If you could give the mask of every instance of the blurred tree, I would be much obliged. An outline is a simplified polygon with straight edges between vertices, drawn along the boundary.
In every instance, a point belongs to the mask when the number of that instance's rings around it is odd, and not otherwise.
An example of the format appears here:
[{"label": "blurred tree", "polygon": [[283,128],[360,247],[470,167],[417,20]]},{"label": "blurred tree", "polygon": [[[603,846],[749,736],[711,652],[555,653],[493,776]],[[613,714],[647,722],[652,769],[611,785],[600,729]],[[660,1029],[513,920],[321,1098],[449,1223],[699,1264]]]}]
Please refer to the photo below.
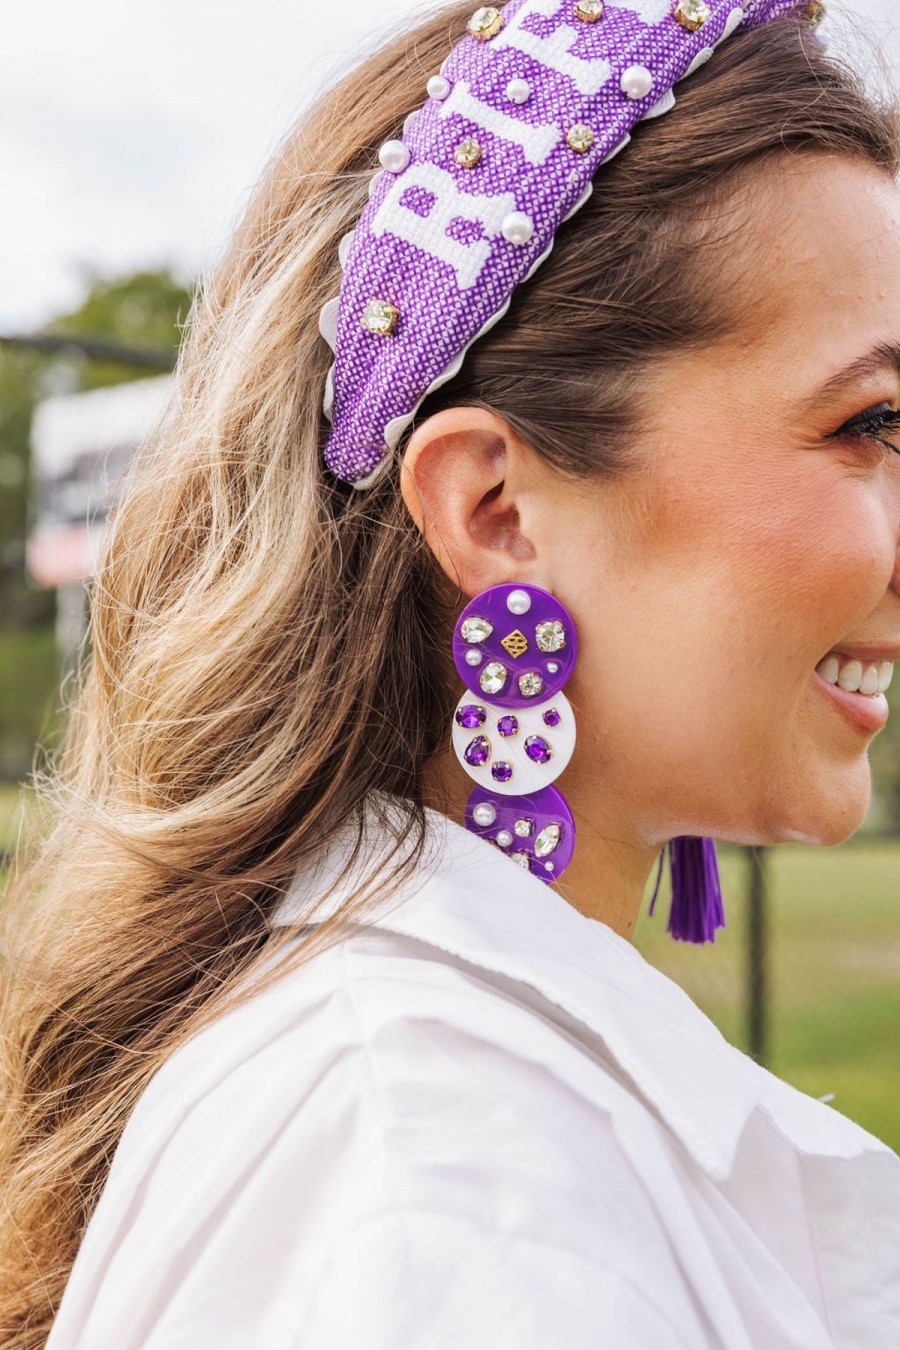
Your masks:
[{"label": "blurred tree", "polygon": [[[180,343],[181,333],[191,302],[191,290],[167,269],[159,271],[144,271],[117,278],[107,278],[97,273],[90,277],[88,293],[77,309],[54,320],[47,328],[55,334],[101,337],[120,341],[124,345],[140,349],[175,350]],[[100,360],[83,360],[79,362],[77,387],[81,389],[97,388],[160,373],[151,369],[145,370],[115,362]]]}]

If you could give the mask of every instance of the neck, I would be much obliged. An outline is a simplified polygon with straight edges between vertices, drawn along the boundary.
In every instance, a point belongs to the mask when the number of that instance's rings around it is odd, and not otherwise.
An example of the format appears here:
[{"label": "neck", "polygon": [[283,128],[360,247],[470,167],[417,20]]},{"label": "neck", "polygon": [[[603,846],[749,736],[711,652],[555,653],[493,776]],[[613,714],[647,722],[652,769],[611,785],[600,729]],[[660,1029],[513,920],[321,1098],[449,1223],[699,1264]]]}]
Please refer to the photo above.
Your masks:
[{"label": "neck", "polygon": [[[575,820],[577,839],[574,856],[564,875],[553,887],[563,898],[585,916],[602,922],[626,939],[631,939],[641,908],[648,880],[659,858],[660,845],[627,836],[621,822],[603,814],[599,804],[565,793]],[[434,756],[426,766],[424,774],[424,803],[461,825],[465,825],[465,806],[473,784],[460,772],[449,751]]]}]

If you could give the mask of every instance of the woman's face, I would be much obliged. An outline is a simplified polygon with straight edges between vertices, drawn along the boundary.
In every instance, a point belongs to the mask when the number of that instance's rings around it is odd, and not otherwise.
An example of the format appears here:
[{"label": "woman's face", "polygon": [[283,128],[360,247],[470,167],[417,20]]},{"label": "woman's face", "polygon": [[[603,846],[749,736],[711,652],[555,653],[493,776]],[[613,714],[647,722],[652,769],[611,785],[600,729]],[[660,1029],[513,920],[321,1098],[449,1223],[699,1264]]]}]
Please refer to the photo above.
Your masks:
[{"label": "woman's face", "polygon": [[537,546],[540,580],[569,605],[578,625],[581,656],[567,691],[579,715],[579,746],[560,788],[602,806],[607,828],[635,829],[650,842],[678,834],[706,834],[748,843],[788,839],[836,843],[858,828],[870,800],[867,747],[886,719],[886,699],[836,688],[819,671],[851,687],[872,666],[880,679],[900,650],[900,457],[873,435],[900,442],[900,427],[880,431],[885,415],[900,408],[900,353],[888,360],[888,348],[900,349],[900,193],[888,177],[862,162],[819,156],[763,170],[746,202],[734,280],[750,287],[748,315],[733,341],[673,359],[657,369],[648,383],[647,416],[634,446],[643,468],[609,486],[552,490]]}]

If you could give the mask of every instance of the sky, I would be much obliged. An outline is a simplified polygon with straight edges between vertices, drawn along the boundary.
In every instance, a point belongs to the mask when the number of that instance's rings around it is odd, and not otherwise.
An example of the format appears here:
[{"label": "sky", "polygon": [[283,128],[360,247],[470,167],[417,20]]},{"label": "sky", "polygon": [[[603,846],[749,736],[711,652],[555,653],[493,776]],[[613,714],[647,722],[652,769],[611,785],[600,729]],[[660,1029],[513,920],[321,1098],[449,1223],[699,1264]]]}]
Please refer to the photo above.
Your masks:
[{"label": "sky", "polygon": [[[44,0],[39,4],[11,4],[4,15],[0,83],[0,333],[31,331],[79,303],[92,274],[110,275],[168,265],[186,280],[216,263],[270,154],[307,104],[421,5],[407,0],[291,0],[153,0],[152,4],[129,0]],[[861,19],[900,80],[900,5],[897,0],[830,0],[826,32],[837,47],[851,43],[859,61],[869,65],[870,53],[860,56],[853,21]]]}]

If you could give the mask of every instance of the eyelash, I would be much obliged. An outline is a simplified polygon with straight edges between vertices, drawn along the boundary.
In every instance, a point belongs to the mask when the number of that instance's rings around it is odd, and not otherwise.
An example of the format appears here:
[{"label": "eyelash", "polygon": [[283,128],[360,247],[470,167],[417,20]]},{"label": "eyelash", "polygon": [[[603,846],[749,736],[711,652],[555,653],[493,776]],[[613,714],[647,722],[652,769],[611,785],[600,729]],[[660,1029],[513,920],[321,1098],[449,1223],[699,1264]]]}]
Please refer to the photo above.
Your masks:
[{"label": "eyelash", "polygon": [[900,430],[900,410],[893,409],[889,403],[876,405],[848,421],[834,434],[835,438],[868,439],[900,455],[900,447],[883,434],[887,429],[896,427]]}]

